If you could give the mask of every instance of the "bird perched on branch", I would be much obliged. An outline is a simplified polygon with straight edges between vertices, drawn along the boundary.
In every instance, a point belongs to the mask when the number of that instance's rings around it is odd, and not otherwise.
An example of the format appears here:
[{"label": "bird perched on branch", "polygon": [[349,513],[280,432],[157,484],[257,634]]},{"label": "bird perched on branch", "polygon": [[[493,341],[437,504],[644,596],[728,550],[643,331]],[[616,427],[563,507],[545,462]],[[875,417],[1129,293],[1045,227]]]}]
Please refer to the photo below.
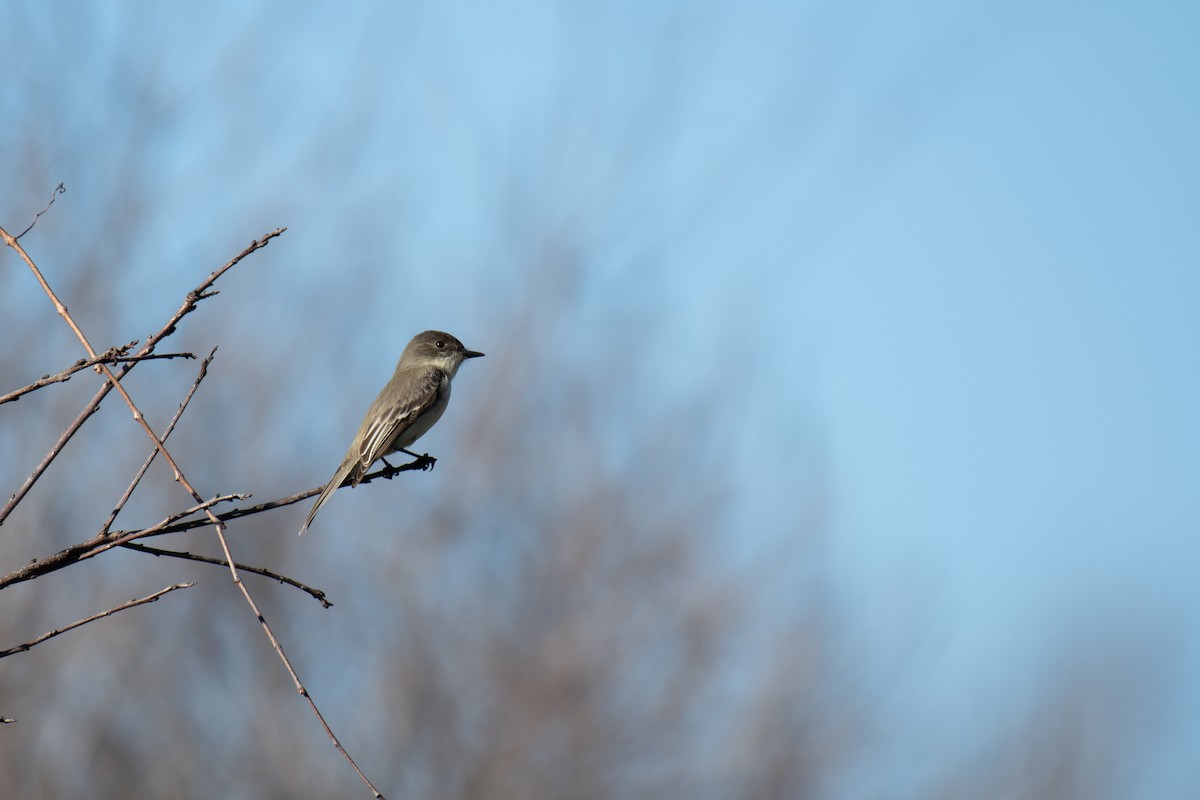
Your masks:
[{"label": "bird perched on branch", "polygon": [[342,462],[315,502],[300,531],[302,535],[335,490],[348,481],[350,486],[357,486],[374,462],[393,452],[402,452],[415,458],[426,458],[406,449],[429,430],[443,414],[451,394],[451,382],[464,360],[484,356],[481,352],[469,350],[454,336],[440,331],[426,331],[414,337],[407,345],[398,361],[393,375],[370,406]]}]

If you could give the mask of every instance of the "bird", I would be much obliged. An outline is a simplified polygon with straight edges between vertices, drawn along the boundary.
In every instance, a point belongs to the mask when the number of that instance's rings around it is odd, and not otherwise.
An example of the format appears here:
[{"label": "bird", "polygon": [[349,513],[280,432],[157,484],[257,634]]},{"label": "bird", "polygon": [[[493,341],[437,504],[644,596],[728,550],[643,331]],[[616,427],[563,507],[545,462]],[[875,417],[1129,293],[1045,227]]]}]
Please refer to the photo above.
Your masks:
[{"label": "bird", "polygon": [[335,490],[348,480],[350,486],[357,486],[374,462],[393,452],[402,452],[419,459],[429,457],[416,455],[407,449],[440,419],[449,401],[452,380],[465,360],[484,356],[484,353],[467,349],[456,337],[442,331],[430,330],[418,334],[411,339],[400,356],[392,376],[369,407],[341,463],[314,503],[299,533],[303,534]]}]

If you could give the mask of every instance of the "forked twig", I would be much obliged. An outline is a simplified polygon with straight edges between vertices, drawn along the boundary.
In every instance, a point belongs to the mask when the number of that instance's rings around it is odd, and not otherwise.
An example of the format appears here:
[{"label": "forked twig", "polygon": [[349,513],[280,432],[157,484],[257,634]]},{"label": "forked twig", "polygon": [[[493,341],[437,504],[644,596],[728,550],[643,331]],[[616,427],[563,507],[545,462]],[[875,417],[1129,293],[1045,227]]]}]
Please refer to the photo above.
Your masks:
[{"label": "forked twig", "polygon": [[67,369],[53,375],[47,375],[28,385],[4,395],[0,395],[0,404],[16,401],[22,396],[52,384],[66,381],[77,372],[92,367],[101,362],[110,364],[136,362],[148,360],[181,358],[194,359],[195,355],[191,353],[148,354],[141,356],[125,356],[126,351],[137,343],[136,341],[127,345],[112,348],[93,359],[81,359]]},{"label": "forked twig", "polygon": [[[183,304],[157,332],[149,337],[136,355],[143,356],[151,353],[161,340],[173,333],[178,322],[197,307],[198,301],[213,295],[208,290],[216,280],[246,257],[264,247],[273,239],[285,232],[287,228],[279,228],[252,242],[223,266],[212,273],[185,297]],[[113,388],[113,384],[106,381],[76,418],[63,432],[47,454],[17,491],[0,510],[0,526],[7,518],[87,419],[97,411],[100,403]],[[36,274],[40,274],[20,245],[1,227],[0,238],[23,258]],[[126,363],[117,374],[117,380],[122,379],[138,362]]]},{"label": "forked twig", "polygon": [[[202,362],[197,375],[190,388],[164,432],[162,438],[163,443],[170,436],[183,413],[207,373],[207,369],[214,358],[218,348],[214,347]],[[142,479],[158,452],[157,448],[153,449],[121,497],[100,529],[100,535],[106,534],[135,489]]]},{"label": "forked twig", "polygon": [[[10,585],[35,579],[88,559],[119,546],[125,546],[139,539],[212,524],[206,519],[179,521],[186,517],[219,503],[235,499],[244,499],[249,495],[225,495],[216,497],[202,504],[174,513],[156,524],[146,528],[97,534],[82,542],[68,547],[42,559],[35,560],[6,574],[0,576],[0,591]],[[224,522],[227,518],[246,515],[234,513],[219,514],[217,518]],[[273,574],[266,577],[277,577]],[[320,594],[319,590],[312,590]],[[308,588],[298,584],[302,588]]]},{"label": "forked twig", "polygon": [[178,589],[191,588],[195,583],[181,583],[167,587],[143,598],[132,600],[75,622],[58,629],[52,630],[30,641],[5,650],[0,650],[0,658],[28,651],[33,647],[45,641],[84,625],[133,607],[154,602],[164,595]]},{"label": "forked twig", "polygon": [[244,496],[245,495],[227,495],[213,498],[209,501],[169,516],[164,520],[151,527],[118,535],[108,535],[98,534],[83,542],[72,545],[48,557],[33,561],[0,577],[0,590],[10,585],[35,579],[41,576],[64,568],[131,541],[154,534],[173,522],[200,510],[206,510],[213,504]]},{"label": "forked twig", "polygon": [[170,515],[162,521],[151,527],[129,533],[123,536],[115,536],[99,534],[88,541],[95,544],[87,551],[72,560],[80,561],[88,559],[131,541],[158,533],[169,525],[198,512],[203,512],[207,515],[212,515],[210,508],[218,503],[236,499],[247,499],[250,495],[245,494],[230,494],[215,497],[184,510]]}]

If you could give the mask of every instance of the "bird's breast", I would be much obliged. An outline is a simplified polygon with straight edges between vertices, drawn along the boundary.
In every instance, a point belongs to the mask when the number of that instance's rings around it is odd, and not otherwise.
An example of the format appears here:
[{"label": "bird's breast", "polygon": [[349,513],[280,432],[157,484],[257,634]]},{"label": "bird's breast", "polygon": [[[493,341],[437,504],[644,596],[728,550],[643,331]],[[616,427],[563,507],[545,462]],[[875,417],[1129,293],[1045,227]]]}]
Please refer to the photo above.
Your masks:
[{"label": "bird's breast", "polygon": [[402,432],[393,445],[393,451],[403,448],[407,448],[427,432],[442,416],[447,406],[451,391],[451,383],[448,376],[443,376],[439,387],[438,396],[434,403],[408,427]]}]

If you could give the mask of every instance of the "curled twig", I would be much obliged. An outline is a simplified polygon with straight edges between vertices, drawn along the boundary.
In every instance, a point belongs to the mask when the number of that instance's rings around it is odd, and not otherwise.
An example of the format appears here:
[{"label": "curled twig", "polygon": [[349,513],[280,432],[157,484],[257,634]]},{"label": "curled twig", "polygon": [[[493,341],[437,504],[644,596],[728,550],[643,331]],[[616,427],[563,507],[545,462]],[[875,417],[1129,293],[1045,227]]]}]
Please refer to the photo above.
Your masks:
[{"label": "curled twig", "polygon": [[50,200],[44,208],[36,214],[28,227],[13,238],[17,241],[34,227],[41,216],[48,211],[55,201],[59,194],[65,193],[66,189],[64,184],[60,182],[57,187],[53,190]]}]

